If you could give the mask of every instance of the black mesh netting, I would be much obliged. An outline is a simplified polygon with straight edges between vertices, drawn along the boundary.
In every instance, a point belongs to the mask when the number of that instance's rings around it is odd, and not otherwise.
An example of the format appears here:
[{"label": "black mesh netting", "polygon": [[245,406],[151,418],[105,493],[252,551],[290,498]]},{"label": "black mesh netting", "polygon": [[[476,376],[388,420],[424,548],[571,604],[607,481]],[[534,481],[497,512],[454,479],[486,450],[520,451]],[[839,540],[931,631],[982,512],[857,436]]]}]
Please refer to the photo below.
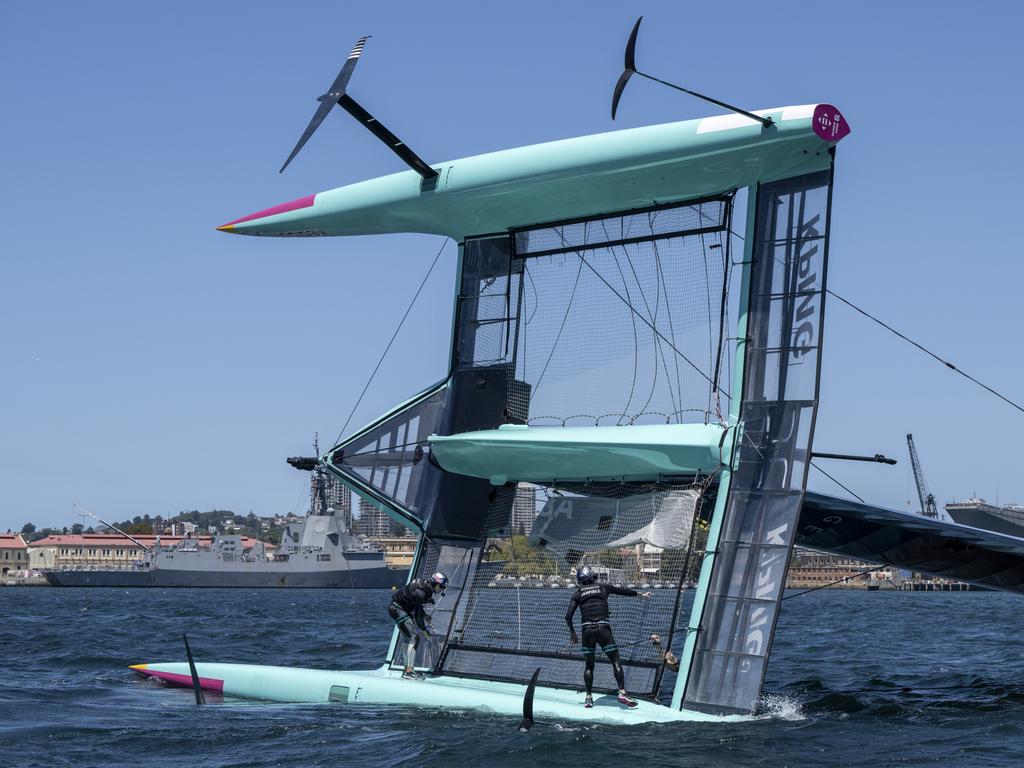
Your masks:
[{"label": "black mesh netting", "polygon": [[[638,694],[655,695],[662,677],[664,652],[670,649],[684,614],[679,607],[680,596],[696,574],[700,559],[691,553],[702,546],[707,500],[703,481],[696,483],[603,483],[552,488],[524,483],[497,491],[504,497],[492,506],[485,542],[426,541],[417,574],[445,571],[452,585],[433,611],[432,629],[437,641],[422,644],[418,663],[444,673],[524,681],[539,667],[542,685],[580,687],[583,665],[579,647],[571,644],[564,617],[571,597],[575,570],[584,563],[593,566],[602,581],[651,593],[651,600],[614,595],[610,599],[612,625],[627,674],[627,688]],[[595,676],[596,690],[614,690],[616,684],[607,660],[599,653]],[[579,633],[579,614],[574,621]]]},{"label": "black mesh netting", "polygon": [[515,313],[522,316],[515,337],[515,381],[527,386],[512,395],[526,400],[530,424],[616,424],[703,421],[717,409],[712,382],[718,367],[722,294],[727,267],[729,199],[516,232],[514,273],[523,275],[522,303]]},{"label": "black mesh netting", "polygon": [[[619,425],[718,421],[724,289],[728,278],[731,196],[693,203],[536,228],[465,242],[460,284],[454,360],[455,376],[467,376],[474,396],[482,402],[495,390],[504,398],[504,420],[539,425]],[[603,581],[652,593],[650,600],[621,596],[610,597],[612,627],[627,671],[627,688],[639,694],[656,695],[662,678],[665,651],[680,637],[682,586],[696,577],[710,503],[705,491],[712,486],[708,477],[668,477],[645,483],[600,482],[550,485],[523,483],[493,489],[479,538],[469,540],[433,535],[424,543],[416,575],[442,570],[451,577],[451,587],[433,610],[433,641],[420,643],[418,664],[446,673],[526,682],[539,666],[542,685],[581,686],[583,665],[580,649],[571,645],[564,619],[577,567],[591,565]],[[599,652],[594,688],[615,688],[610,666]]]}]

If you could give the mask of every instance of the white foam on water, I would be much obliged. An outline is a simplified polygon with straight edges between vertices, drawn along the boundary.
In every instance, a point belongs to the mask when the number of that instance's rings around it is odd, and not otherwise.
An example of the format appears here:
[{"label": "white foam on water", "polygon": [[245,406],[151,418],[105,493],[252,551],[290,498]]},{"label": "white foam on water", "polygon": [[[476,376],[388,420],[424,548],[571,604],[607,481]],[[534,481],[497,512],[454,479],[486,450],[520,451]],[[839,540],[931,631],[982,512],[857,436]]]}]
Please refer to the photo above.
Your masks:
[{"label": "white foam on water", "polygon": [[799,721],[806,720],[807,716],[803,713],[799,703],[795,700],[782,695],[772,694],[765,694],[760,698],[765,712],[756,719],[765,719],[789,721]]}]

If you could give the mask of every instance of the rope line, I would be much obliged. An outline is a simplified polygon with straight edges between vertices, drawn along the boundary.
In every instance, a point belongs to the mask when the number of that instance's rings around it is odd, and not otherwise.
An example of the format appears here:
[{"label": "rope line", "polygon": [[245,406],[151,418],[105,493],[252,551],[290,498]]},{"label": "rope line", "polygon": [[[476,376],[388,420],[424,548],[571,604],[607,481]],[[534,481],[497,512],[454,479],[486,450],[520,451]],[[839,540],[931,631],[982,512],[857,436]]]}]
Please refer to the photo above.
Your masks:
[{"label": "rope line", "polygon": [[1018,410],[1024,413],[1024,407],[1008,398],[951,363],[881,320],[862,309],[830,289],[826,289],[826,292],[867,318],[873,321],[934,359],[953,371],[961,375]]},{"label": "rope line", "polygon": [[863,498],[854,492],[816,464],[814,462],[810,462],[811,466],[823,474],[846,491],[862,503],[866,503]]},{"label": "rope line", "polygon": [[888,565],[879,565],[871,568],[835,581],[821,585],[791,595],[783,596],[782,601],[800,596],[847,581],[881,570],[891,567]]},{"label": "rope line", "polygon": [[349,414],[334,443],[335,446],[339,444],[356,411],[382,364],[388,352],[393,344],[436,265],[450,238],[446,237],[415,293],[412,299],[378,361],[357,400]]}]

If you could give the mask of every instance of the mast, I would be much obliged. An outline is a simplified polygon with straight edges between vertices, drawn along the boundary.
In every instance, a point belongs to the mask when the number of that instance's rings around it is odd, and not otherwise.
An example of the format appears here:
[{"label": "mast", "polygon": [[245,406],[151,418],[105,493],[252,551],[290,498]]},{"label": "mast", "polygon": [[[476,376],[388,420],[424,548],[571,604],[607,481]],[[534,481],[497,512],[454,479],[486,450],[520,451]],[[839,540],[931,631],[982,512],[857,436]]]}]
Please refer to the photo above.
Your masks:
[{"label": "mast", "polygon": [[[311,485],[311,498],[310,515],[325,516],[329,514],[326,493],[326,488],[327,480],[325,471],[322,465],[318,461],[312,472]],[[314,455],[319,458],[320,455],[318,436],[318,432],[314,434]]]},{"label": "mast", "polygon": [[938,519],[937,505],[933,494],[929,492],[915,445],[912,434],[908,433],[907,440],[911,463],[920,504],[920,513],[926,517]]},{"label": "mast", "polygon": [[328,516],[327,487],[327,473],[320,460],[318,433],[314,433],[314,457],[292,457],[287,459],[287,463],[299,470],[311,472],[311,498],[308,514],[312,516]]}]

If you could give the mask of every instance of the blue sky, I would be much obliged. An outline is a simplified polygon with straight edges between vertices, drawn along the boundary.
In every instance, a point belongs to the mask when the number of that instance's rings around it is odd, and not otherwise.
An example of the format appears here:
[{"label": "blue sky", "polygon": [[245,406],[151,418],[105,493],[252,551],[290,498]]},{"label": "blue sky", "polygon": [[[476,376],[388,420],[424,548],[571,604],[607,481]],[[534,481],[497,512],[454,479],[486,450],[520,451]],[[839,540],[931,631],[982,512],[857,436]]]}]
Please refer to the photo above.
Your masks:
[{"label": "blue sky", "polygon": [[[309,453],[313,431],[334,439],[441,241],[426,236],[299,240],[232,237],[214,231],[224,221],[303,195],[401,169],[401,163],[344,114],[332,115],[283,176],[276,173],[357,36],[373,34],[350,91],[429,162],[588,133],[715,114],[713,107],[642,81],[631,84],[614,125],[607,114],[625,39],[638,12],[646,15],[637,58],[642,69],[749,108],[827,102],[840,106],[854,131],[839,147],[829,286],[1016,400],[1024,400],[1018,298],[1024,276],[1016,224],[1021,215],[1021,12],[1016,4],[947,5],[931,3],[826,4],[586,3],[301,4],[214,3],[6,3],[0,4],[0,153],[0,529],[75,523],[74,502],[111,518],[217,507],[268,514],[304,509],[306,478],[283,463],[286,456]],[[833,301],[827,311],[818,450],[888,454],[901,459],[898,467],[830,463],[826,468],[868,500],[900,508],[915,494],[903,439],[913,431],[932,487],[940,502],[975,494],[1024,503],[1019,441],[1024,416]],[[444,374],[455,251],[450,245],[353,422],[361,423]],[[835,488],[812,471],[812,487]]]}]

